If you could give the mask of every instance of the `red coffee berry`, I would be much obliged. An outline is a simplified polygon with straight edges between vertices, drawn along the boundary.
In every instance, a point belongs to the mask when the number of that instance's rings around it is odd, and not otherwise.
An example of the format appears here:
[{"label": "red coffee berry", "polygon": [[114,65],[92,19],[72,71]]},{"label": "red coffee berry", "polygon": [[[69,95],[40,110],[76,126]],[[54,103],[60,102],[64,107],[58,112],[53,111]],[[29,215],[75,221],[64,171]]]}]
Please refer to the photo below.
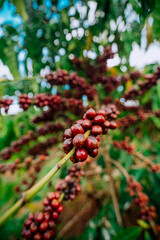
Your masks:
[{"label": "red coffee berry", "polygon": [[95,126],[92,126],[91,133],[94,135],[100,135],[102,132],[103,131],[101,126],[97,125],[93,125]]},{"label": "red coffee berry", "polygon": [[83,120],[83,122],[81,124],[85,131],[91,129],[92,125],[92,122],[88,119],[87,119]]},{"label": "red coffee berry", "polygon": [[87,136],[86,142],[86,146],[88,150],[92,150],[99,147],[99,143],[97,139],[95,137],[91,136],[89,136],[88,138]]},{"label": "red coffee berry", "polygon": [[59,206],[59,201],[57,199],[53,199],[51,203],[52,207],[54,208],[58,208]]},{"label": "red coffee berry", "polygon": [[105,122],[105,118],[101,115],[96,115],[94,118],[93,122],[95,123],[93,124],[101,125]]},{"label": "red coffee berry", "polygon": [[84,145],[86,140],[83,134],[77,134],[73,139],[73,144],[75,147],[82,148]]},{"label": "red coffee berry", "polygon": [[68,153],[73,147],[72,138],[69,138],[65,140],[63,144],[63,149],[65,153]]},{"label": "red coffee berry", "polygon": [[91,109],[87,110],[86,115],[87,118],[91,120],[95,117],[96,113],[94,109],[93,108],[89,108]]},{"label": "red coffee berry", "polygon": [[84,132],[84,131],[83,127],[79,124],[75,124],[73,125],[72,125],[71,129],[72,133],[74,136],[81,133],[82,135]]},{"label": "red coffee berry", "polygon": [[55,193],[53,192],[49,192],[47,193],[47,197],[49,200],[53,200],[55,197]]},{"label": "red coffee berry", "polygon": [[31,239],[32,238],[32,234],[30,230],[26,230],[24,234],[24,237],[27,239]]},{"label": "red coffee berry", "polygon": [[54,219],[58,219],[59,215],[55,210],[52,214],[52,218]]},{"label": "red coffee berry", "polygon": [[42,232],[47,230],[48,226],[48,222],[47,221],[43,221],[40,225],[40,231],[42,231]]},{"label": "red coffee berry", "polygon": [[106,118],[106,114],[104,110],[99,110],[96,115],[101,115],[105,118]]},{"label": "red coffee berry", "polygon": [[32,222],[32,219],[26,219],[24,223],[24,226],[27,228],[29,228]]},{"label": "red coffee berry", "polygon": [[81,192],[81,186],[78,184],[76,187],[76,191],[79,192]]},{"label": "red coffee berry", "polygon": [[92,157],[94,158],[95,157],[98,155],[98,149],[92,149],[94,150],[89,150],[89,153],[88,154]]},{"label": "red coffee berry", "polygon": [[50,202],[46,197],[43,201],[43,205],[46,206],[47,206],[51,203]]},{"label": "red coffee berry", "polygon": [[98,135],[94,137],[98,140],[99,143],[100,141],[100,135]]},{"label": "red coffee berry", "polygon": [[111,121],[110,124],[109,128],[112,129],[116,129],[117,127],[117,123],[113,121]]},{"label": "red coffee berry", "polygon": [[59,194],[61,193],[57,191],[56,193],[55,191],[55,198],[58,199],[59,199],[61,194]]},{"label": "red coffee berry", "polygon": [[38,227],[33,221],[30,227],[31,232],[35,233],[36,231],[37,233]]},{"label": "red coffee berry", "polygon": [[106,120],[103,124],[102,127],[105,128],[109,128],[110,126],[110,122]]},{"label": "red coffee berry", "polygon": [[52,220],[51,219],[48,223],[49,228],[52,229],[55,227],[55,222]]},{"label": "red coffee berry", "polygon": [[50,217],[50,213],[48,212],[44,212],[44,219],[45,221],[49,221]]},{"label": "red coffee berry", "polygon": [[63,206],[61,205],[57,208],[57,212],[60,213],[63,211]]},{"label": "red coffee berry", "polygon": [[36,214],[35,217],[36,221],[38,222],[42,222],[44,218],[44,213],[42,212],[40,212]]},{"label": "red coffee berry", "polygon": [[87,153],[86,149],[83,148],[79,149],[79,147],[76,151],[76,155],[75,153],[76,158],[78,161],[82,161],[82,162],[86,160],[88,156],[88,151]]},{"label": "red coffee berry", "polygon": [[70,194],[69,196],[71,200],[75,200],[76,197],[75,194]]},{"label": "red coffee berry", "polygon": [[72,136],[72,132],[71,129],[66,129],[64,132],[64,138],[69,139],[67,138],[72,138],[73,134]]},{"label": "red coffee berry", "polygon": [[50,231],[48,231],[50,230],[46,231],[43,235],[44,240],[50,240],[51,238]]},{"label": "red coffee berry", "polygon": [[34,240],[41,240],[42,239],[42,235],[40,233],[36,233],[34,236]]}]

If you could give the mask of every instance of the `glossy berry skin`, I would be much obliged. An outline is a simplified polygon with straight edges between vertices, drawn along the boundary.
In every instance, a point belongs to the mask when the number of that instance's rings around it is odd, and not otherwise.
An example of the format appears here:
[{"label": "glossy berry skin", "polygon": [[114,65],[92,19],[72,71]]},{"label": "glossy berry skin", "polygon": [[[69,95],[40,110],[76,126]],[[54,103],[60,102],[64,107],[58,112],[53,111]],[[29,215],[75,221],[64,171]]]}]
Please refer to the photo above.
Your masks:
[{"label": "glossy berry skin", "polygon": [[44,219],[45,221],[49,221],[50,217],[50,213],[48,212],[44,212]]},{"label": "glossy berry skin", "polygon": [[94,109],[93,108],[89,108],[91,109],[87,110],[86,115],[87,119],[91,120],[95,117],[96,113]]},{"label": "glossy berry skin", "polygon": [[96,138],[98,142],[100,142],[100,138],[101,140],[100,135],[98,135],[94,137]]},{"label": "glossy berry skin", "polygon": [[48,226],[48,222],[47,221],[43,221],[40,225],[40,231],[45,232],[43,231],[47,230]]},{"label": "glossy berry skin", "polygon": [[30,227],[30,229],[32,233],[36,233],[38,229],[37,225],[33,222],[32,223]]},{"label": "glossy berry skin", "polygon": [[42,239],[42,235],[40,233],[36,233],[34,236],[34,240],[41,240]]},{"label": "glossy berry skin", "polygon": [[49,228],[52,229],[55,227],[55,222],[52,220],[51,219],[48,223]]},{"label": "glossy berry skin", "polygon": [[55,193],[53,192],[49,192],[47,193],[47,197],[49,200],[53,200],[55,197]]},{"label": "glossy berry skin", "polygon": [[95,137],[89,136],[88,138],[87,136],[86,142],[86,146],[88,150],[92,150],[99,147],[99,143],[97,139]]},{"label": "glossy berry skin", "polygon": [[32,238],[32,234],[30,230],[26,230],[28,231],[25,231],[24,236],[26,239],[31,239]]},{"label": "glossy berry skin", "polygon": [[110,127],[108,128],[112,129],[116,129],[117,127],[117,123],[113,121],[110,122]]},{"label": "glossy berry skin", "polygon": [[66,129],[64,132],[64,139],[72,138],[73,137],[71,129]]},{"label": "glossy berry skin", "polygon": [[93,122],[95,123],[93,124],[101,125],[105,122],[105,118],[101,115],[96,115],[94,118]]},{"label": "glossy berry skin", "polygon": [[73,125],[72,125],[71,129],[72,133],[74,136],[78,134],[83,134],[84,132],[84,131],[83,127],[79,124],[75,124]]},{"label": "glossy berry skin", "polygon": [[58,208],[59,206],[59,201],[57,199],[53,199],[51,203],[52,207],[54,208]]},{"label": "glossy berry skin", "polygon": [[102,134],[103,129],[102,128],[102,127],[98,125],[94,125],[93,127],[92,125],[91,133],[94,135],[98,135]]},{"label": "glossy berry skin", "polygon": [[35,217],[36,217],[36,221],[40,223],[41,222],[43,221],[44,217],[44,213],[42,212],[38,212],[40,213],[37,213]]},{"label": "glossy berry skin", "polygon": [[77,134],[73,139],[73,144],[75,147],[82,148],[84,145],[86,140],[83,134]]},{"label": "glossy berry skin", "polygon": [[73,147],[72,138],[69,138],[65,140],[63,144],[63,149],[65,153],[68,153]]},{"label": "glossy berry skin", "polygon": [[82,148],[82,149],[77,148],[79,149],[76,150],[76,154],[75,155],[77,160],[82,162],[86,160],[88,156],[88,151],[87,153],[86,149]]},{"label": "glossy berry skin", "polygon": [[97,113],[97,115],[102,115],[106,120],[106,114],[104,110],[99,110]]},{"label": "glossy berry skin", "polygon": [[89,151],[89,155],[94,158],[95,157],[98,155],[98,149],[94,149]]},{"label": "glossy berry skin", "polygon": [[59,217],[59,215],[55,210],[52,214],[52,218],[54,219],[58,219]]},{"label": "glossy berry skin", "polygon": [[88,119],[87,119],[83,120],[83,122],[81,124],[85,131],[91,129],[92,125],[92,122]]},{"label": "glossy berry skin", "polygon": [[110,122],[106,120],[103,124],[102,127],[105,128],[109,128],[110,126]]},{"label": "glossy berry skin", "polygon": [[61,205],[57,208],[57,212],[60,213],[63,211],[63,206]]}]

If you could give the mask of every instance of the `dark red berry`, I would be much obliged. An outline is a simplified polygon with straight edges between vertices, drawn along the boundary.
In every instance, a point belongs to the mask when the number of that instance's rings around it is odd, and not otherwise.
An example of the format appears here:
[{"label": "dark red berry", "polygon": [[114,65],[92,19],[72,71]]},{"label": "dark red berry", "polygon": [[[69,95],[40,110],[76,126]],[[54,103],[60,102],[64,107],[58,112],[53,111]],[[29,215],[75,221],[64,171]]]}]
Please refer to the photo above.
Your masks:
[{"label": "dark red berry", "polygon": [[52,229],[55,227],[55,222],[52,220],[51,219],[48,223],[49,228]]},{"label": "dark red berry", "polygon": [[34,236],[34,240],[41,240],[42,239],[42,235],[40,233],[36,233]]},{"label": "dark red berry", "polygon": [[64,132],[64,138],[69,139],[67,138],[72,138],[73,134],[72,136],[72,132],[71,129],[66,129]]},{"label": "dark red berry", "polygon": [[50,217],[50,213],[48,212],[44,212],[44,219],[45,221],[49,221]]},{"label": "dark red berry", "polygon": [[28,219],[29,219],[33,220],[34,218],[34,213],[32,211],[30,214],[29,212]]},{"label": "dark red berry", "polygon": [[84,132],[84,131],[83,127],[79,124],[75,124],[73,125],[72,125],[71,129],[72,133],[74,136],[81,133],[82,135]]},{"label": "dark red berry", "polygon": [[59,215],[55,210],[52,214],[52,218],[54,219],[58,219]]},{"label": "dark red berry", "polygon": [[32,222],[32,219],[26,219],[24,223],[24,226],[27,228],[29,228]]},{"label": "dark red berry", "polygon": [[37,213],[35,217],[37,222],[42,222],[44,218],[44,213],[42,212],[38,212],[40,213]]},{"label": "dark red berry", "polygon": [[87,136],[86,142],[86,146],[88,150],[92,150],[99,147],[99,143],[97,139],[95,137],[89,136],[88,138]]},{"label": "dark red berry", "polygon": [[76,155],[75,153],[76,158],[78,161],[82,161],[82,162],[86,160],[88,156],[88,151],[87,153],[86,149],[83,148],[79,149],[79,147],[76,151]]},{"label": "dark red berry", "polygon": [[110,126],[110,122],[106,120],[103,124],[102,127],[105,128],[109,128]]},{"label": "dark red berry", "polygon": [[94,118],[93,122],[95,123],[93,124],[101,125],[105,122],[105,118],[101,115],[96,115]]},{"label": "dark red berry", "polygon": [[96,115],[101,115],[105,118],[106,118],[106,114],[104,110],[99,110]]},{"label": "dark red berry", "polygon": [[91,129],[92,125],[92,122],[88,119],[84,120],[83,120],[82,124],[81,124],[85,131]]},{"label": "dark red berry", "polygon": [[100,138],[101,140],[100,135],[98,135],[94,137],[99,141],[97,142],[100,142]]},{"label": "dark red berry", "polygon": [[91,133],[94,135],[100,135],[102,132],[103,131],[101,126],[97,125],[93,125],[95,126],[92,126]]},{"label": "dark red berry", "polygon": [[43,205],[46,206],[47,206],[51,203],[50,202],[46,197],[43,201]]},{"label": "dark red berry", "polygon": [[90,119],[91,120],[95,117],[96,113],[94,109],[93,108],[89,108],[91,109],[87,110],[86,115],[87,119]]},{"label": "dark red berry", "polygon": [[76,191],[79,192],[81,192],[81,186],[78,184],[76,187]]},{"label": "dark red berry", "polygon": [[61,205],[57,208],[57,212],[60,213],[63,211],[63,206]]},{"label": "dark red berry", "polygon": [[59,201],[57,199],[53,199],[51,203],[52,207],[54,208],[58,208],[59,206]]},{"label": "dark red berry", "polygon": [[31,239],[32,238],[32,234],[30,230],[26,230],[24,233],[24,237],[27,239]]},{"label": "dark red berry", "polygon": [[82,124],[84,120],[83,119],[79,119],[78,121],[77,119],[77,124],[83,125]]},{"label": "dark red berry", "polygon": [[65,140],[63,144],[63,149],[65,153],[68,153],[73,147],[72,138],[69,138]]},{"label": "dark red berry", "polygon": [[89,155],[94,158],[95,157],[98,155],[98,149],[94,149],[89,151]]},{"label": "dark red berry", "polygon": [[47,197],[49,200],[53,200],[55,197],[55,193],[53,192],[49,192],[47,193]]},{"label": "dark red berry", "polygon": [[86,140],[83,134],[77,134],[73,139],[73,144],[75,147],[82,148],[84,145]]},{"label": "dark red berry", "polygon": [[110,122],[110,127],[108,128],[112,129],[116,129],[117,127],[117,123],[113,121]]},{"label": "dark red berry", "polygon": [[47,221],[43,221],[40,225],[40,231],[44,232],[45,231],[47,230],[48,226],[48,222]]},{"label": "dark red berry", "polygon": [[37,233],[38,227],[37,226],[33,221],[30,227],[31,232],[35,233],[36,231]]},{"label": "dark red berry", "polygon": [[76,197],[75,194],[70,194],[69,196],[71,200],[75,200]]},{"label": "dark red berry", "polygon": [[57,191],[55,194],[55,198],[58,199],[60,198],[61,193]]}]

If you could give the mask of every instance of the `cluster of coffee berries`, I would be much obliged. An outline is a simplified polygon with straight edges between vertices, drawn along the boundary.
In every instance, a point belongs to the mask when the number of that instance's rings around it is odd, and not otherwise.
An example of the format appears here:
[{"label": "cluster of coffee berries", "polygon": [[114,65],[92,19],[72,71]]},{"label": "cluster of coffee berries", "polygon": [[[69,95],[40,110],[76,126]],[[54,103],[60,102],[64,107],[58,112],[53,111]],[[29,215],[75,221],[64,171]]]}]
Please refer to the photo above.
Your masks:
[{"label": "cluster of coffee berries", "polygon": [[55,123],[49,123],[42,127],[37,128],[37,130],[35,134],[33,131],[29,131],[28,134],[28,135],[21,136],[17,141],[12,142],[11,146],[4,149],[1,153],[1,157],[3,160],[7,160],[15,153],[20,152],[22,148],[24,145],[28,145],[30,141],[34,141],[35,140],[40,136],[42,136],[56,132],[56,133],[61,131],[64,130],[64,126],[60,123],[59,122]]},{"label": "cluster of coffee berries", "polygon": [[127,181],[128,186],[127,189],[128,193],[129,191],[130,196],[135,197],[134,202],[140,209],[140,217],[144,220],[148,221],[153,220],[157,217],[155,210],[156,209],[152,206],[148,206],[149,201],[149,197],[144,193],[142,192],[143,188],[140,183],[136,181],[133,177],[134,176],[130,176],[128,180]]},{"label": "cluster of coffee berries", "polygon": [[117,118],[120,113],[117,108],[115,104],[107,104],[104,109],[105,112],[108,119],[112,120],[113,119],[117,119]]},{"label": "cluster of coffee berries", "polygon": [[20,162],[20,159],[16,159],[14,162],[7,165],[3,164],[0,164],[0,173],[4,174],[5,172],[10,171],[11,173],[15,173],[13,172],[17,169]]},{"label": "cluster of coffee berries", "polygon": [[19,97],[19,101],[20,109],[21,107],[24,111],[28,110],[28,109],[32,103],[32,99],[26,94],[21,94]]},{"label": "cluster of coffee berries", "polygon": [[124,141],[120,141],[114,140],[113,143],[114,147],[115,147],[121,150],[125,150],[127,153],[132,154],[133,154],[134,150],[134,147],[128,144],[128,142]]},{"label": "cluster of coffee berries", "polygon": [[34,147],[30,148],[28,152],[29,154],[35,157],[35,156],[40,155],[48,155],[48,151],[47,153],[48,148],[52,148],[51,147],[59,142],[58,138],[55,136],[53,136],[51,137],[46,140],[46,142],[37,143]]},{"label": "cluster of coffee berries", "polygon": [[64,193],[64,200],[74,200],[79,193],[81,192],[81,188],[80,184],[81,176],[84,176],[85,174],[86,173],[82,170],[80,165],[78,164],[75,165],[68,168],[68,175],[62,180],[57,184],[56,189],[58,191],[61,193]]},{"label": "cluster of coffee berries", "polygon": [[5,109],[5,113],[7,113],[9,109],[9,106],[12,104],[13,100],[11,99],[0,99],[0,109],[3,108]]},{"label": "cluster of coffee berries", "polygon": [[93,99],[96,93],[96,90],[89,84],[86,81],[83,77],[78,76],[77,72],[69,74],[67,71],[59,69],[56,73],[50,72],[50,74],[47,74],[46,77],[47,81],[52,85],[58,85],[56,86],[69,84],[70,88],[75,90],[74,98],[81,99],[83,95],[87,95],[87,96],[90,100],[94,100]]},{"label": "cluster of coffee berries", "polygon": [[117,123],[118,127],[126,129],[127,128],[136,123],[138,119],[137,116],[136,116],[132,114],[129,114],[125,116],[119,119],[118,119]]},{"label": "cluster of coffee berries", "polygon": [[19,138],[19,140],[12,142],[11,146],[4,149],[1,153],[1,158],[4,160],[8,160],[13,154],[13,153],[17,152],[21,152],[20,151],[24,145],[26,145],[31,141],[36,139],[36,136],[34,132],[33,131],[29,131],[28,134],[29,135],[25,135]]},{"label": "cluster of coffee berries", "polygon": [[63,207],[60,203],[60,193],[58,192],[49,192],[43,202],[44,207],[44,211],[40,212],[35,213],[37,214],[31,213],[29,214],[24,224],[24,228],[22,232],[22,235],[24,239],[39,240],[48,240],[53,239],[53,237],[55,233],[55,229],[56,221],[59,217],[60,213],[63,211]]},{"label": "cluster of coffee berries", "polygon": [[135,80],[141,77],[143,75],[138,71],[132,71],[134,72],[130,72],[130,78],[133,80]]},{"label": "cluster of coffee berries", "polygon": [[[74,155],[70,158],[73,163],[86,161],[85,160],[87,159],[88,155],[92,157],[96,157],[98,153],[98,149],[100,145],[100,134],[104,134],[108,132],[108,129],[114,129],[117,127],[116,123],[112,121],[110,122],[106,120],[106,114],[104,110],[101,110],[96,113],[94,109],[90,108],[86,112],[83,117],[83,119],[78,120],[76,124],[72,125],[70,129],[66,129],[64,133],[64,139],[63,148],[65,153],[68,153],[73,147],[74,145],[75,149],[76,147]],[[86,138],[85,139],[84,133],[89,130],[90,130],[91,134]]]},{"label": "cluster of coffee berries", "polygon": [[128,91],[123,94],[123,98],[125,98],[125,100],[132,99],[137,96],[141,96],[142,95],[147,91],[157,84],[158,80],[160,77],[160,68],[159,66],[153,75],[146,75],[145,77],[145,81],[138,81],[137,85],[138,85],[137,87],[133,87]]},{"label": "cluster of coffee berries", "polygon": [[66,70],[58,69],[55,73],[51,72],[50,73],[46,75],[47,82],[51,84],[52,85],[64,85],[68,83],[68,75],[69,75],[67,71]]}]

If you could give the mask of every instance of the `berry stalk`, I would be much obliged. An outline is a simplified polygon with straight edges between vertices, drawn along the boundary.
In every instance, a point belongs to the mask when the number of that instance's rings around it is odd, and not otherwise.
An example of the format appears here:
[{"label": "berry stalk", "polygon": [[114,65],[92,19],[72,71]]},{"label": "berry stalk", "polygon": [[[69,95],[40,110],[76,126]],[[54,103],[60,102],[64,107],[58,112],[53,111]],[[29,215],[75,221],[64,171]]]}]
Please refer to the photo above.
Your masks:
[{"label": "berry stalk", "polygon": [[[73,147],[71,151],[55,165],[44,177],[31,188],[26,191],[22,193],[22,197],[9,209],[0,217],[0,226],[2,226],[9,217],[10,217],[20,209],[24,204],[32,199],[46,183],[48,183],[50,180],[56,173],[70,158],[74,153],[75,151],[75,147]],[[86,139],[89,136],[90,132],[90,130],[88,130],[84,135]]]}]

